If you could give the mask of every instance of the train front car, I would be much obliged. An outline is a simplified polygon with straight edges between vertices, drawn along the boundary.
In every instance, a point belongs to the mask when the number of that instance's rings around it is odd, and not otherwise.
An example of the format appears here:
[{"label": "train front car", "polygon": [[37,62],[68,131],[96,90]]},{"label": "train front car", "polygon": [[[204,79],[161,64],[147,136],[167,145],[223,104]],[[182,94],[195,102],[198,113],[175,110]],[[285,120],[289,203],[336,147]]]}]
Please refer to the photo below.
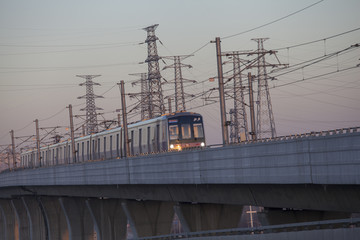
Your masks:
[{"label": "train front car", "polygon": [[190,148],[196,148],[205,147],[205,137],[202,117],[200,114],[185,112],[177,113],[172,115],[168,115],[167,120],[168,118],[169,142],[169,150],[177,150],[179,151],[183,149]]}]

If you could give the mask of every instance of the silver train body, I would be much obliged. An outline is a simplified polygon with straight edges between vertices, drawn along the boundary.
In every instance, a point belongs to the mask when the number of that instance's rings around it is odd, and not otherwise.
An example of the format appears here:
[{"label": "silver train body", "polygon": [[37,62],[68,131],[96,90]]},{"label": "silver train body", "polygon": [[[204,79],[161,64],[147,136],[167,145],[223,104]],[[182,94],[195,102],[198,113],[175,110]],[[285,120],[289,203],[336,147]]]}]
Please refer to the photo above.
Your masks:
[{"label": "silver train body", "polygon": [[[179,113],[174,113],[128,125],[128,134],[130,149],[129,155],[132,156],[175,150],[177,151],[188,148],[205,147],[205,139],[202,116],[196,113],[181,112]],[[90,161],[120,158],[125,156],[125,147],[123,129],[124,128],[120,127],[81,137],[75,139],[75,157],[70,145],[72,145],[70,140],[40,148],[40,162],[37,149],[34,149],[21,153],[21,167],[25,168],[29,168]]]}]

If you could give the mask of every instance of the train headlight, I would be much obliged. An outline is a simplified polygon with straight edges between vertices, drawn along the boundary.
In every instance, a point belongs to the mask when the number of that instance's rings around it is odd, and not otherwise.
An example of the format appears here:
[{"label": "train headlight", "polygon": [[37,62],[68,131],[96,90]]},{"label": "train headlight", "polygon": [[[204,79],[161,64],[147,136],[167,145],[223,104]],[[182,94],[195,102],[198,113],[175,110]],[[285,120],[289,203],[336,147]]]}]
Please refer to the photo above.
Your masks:
[{"label": "train headlight", "polygon": [[170,144],[170,149],[174,149],[174,145],[172,144]]},{"label": "train headlight", "polygon": [[201,147],[205,147],[205,143],[203,142],[201,142]]}]

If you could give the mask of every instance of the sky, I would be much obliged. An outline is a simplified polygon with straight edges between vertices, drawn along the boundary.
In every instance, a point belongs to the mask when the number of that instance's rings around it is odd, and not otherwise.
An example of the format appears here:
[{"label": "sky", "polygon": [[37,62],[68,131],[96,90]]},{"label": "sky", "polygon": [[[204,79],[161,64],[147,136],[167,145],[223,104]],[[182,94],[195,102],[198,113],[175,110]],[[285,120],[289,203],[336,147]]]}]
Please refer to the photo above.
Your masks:
[{"label": "sky", "polygon": [[[96,106],[103,108],[100,120],[117,120],[116,109],[120,109],[120,93],[117,83],[124,79],[127,93],[139,93],[139,87],[130,83],[138,78],[129,74],[147,72],[147,65],[143,63],[147,56],[146,33],[142,28],[159,23],[156,34],[161,41],[157,43],[159,56],[194,55],[185,59],[183,64],[190,64],[193,68],[183,70],[183,78],[196,80],[197,84],[186,84],[185,93],[198,97],[187,97],[187,110],[201,113],[204,118],[207,144],[221,143],[221,131],[219,103],[212,103],[211,99],[202,97],[202,93],[210,94],[209,89],[217,88],[217,82],[207,81],[217,75],[215,45],[209,42],[220,36],[222,51],[232,51],[257,50],[257,44],[252,38],[270,38],[263,43],[266,50],[276,50],[280,63],[289,65],[288,69],[268,69],[268,74],[277,78],[269,83],[277,136],[360,126],[360,68],[356,67],[360,62],[360,47],[347,48],[360,42],[360,0],[305,0],[301,1],[289,0],[268,1],[264,0],[243,1],[237,0],[195,0],[113,1],[80,0],[76,1],[22,0],[0,0],[0,152],[11,143],[10,130],[14,130],[18,149],[36,143],[32,138],[27,142],[23,142],[27,137],[35,134],[35,119],[39,119],[40,133],[43,138],[55,126],[58,133],[65,134],[69,125],[68,105],[72,103],[74,115],[81,115],[86,101],[76,98],[85,94],[85,88],[78,85],[84,81],[75,75],[102,75],[93,80],[102,85],[93,87],[95,94],[102,95],[104,99],[96,99]],[[163,85],[164,96],[174,94],[174,84],[170,83],[174,76],[173,69],[161,70],[162,75],[169,83]],[[132,110],[128,122],[139,121],[140,114]],[[128,111],[136,104],[136,99],[127,98]],[[80,127],[85,118],[80,116],[75,119],[75,126]],[[160,68],[173,64],[171,60],[165,59],[160,64]],[[232,64],[224,64],[224,72],[231,72]],[[227,113],[233,104],[231,98],[226,101]],[[278,63],[273,55],[266,58],[269,63]],[[314,59],[323,59],[308,66],[303,63]],[[296,47],[291,47],[312,41],[316,42]],[[218,97],[216,89],[209,96]]]}]

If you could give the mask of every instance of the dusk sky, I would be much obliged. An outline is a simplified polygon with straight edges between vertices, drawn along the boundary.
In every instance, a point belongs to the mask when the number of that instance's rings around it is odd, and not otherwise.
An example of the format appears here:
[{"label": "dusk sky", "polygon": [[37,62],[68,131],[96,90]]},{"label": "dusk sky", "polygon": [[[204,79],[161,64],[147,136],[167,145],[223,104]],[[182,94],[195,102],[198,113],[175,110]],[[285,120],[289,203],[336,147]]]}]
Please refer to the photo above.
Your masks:
[{"label": "dusk sky", "polygon": [[[147,58],[147,47],[144,43],[147,34],[142,28],[159,23],[156,33],[162,44],[157,43],[159,56],[195,54],[182,63],[193,65],[192,69],[183,69],[183,78],[196,80],[198,84],[186,84],[185,93],[199,95],[218,85],[207,80],[217,76],[215,45],[209,42],[219,36],[222,40],[222,51],[257,50],[257,43],[251,38],[270,38],[263,43],[266,50],[278,49],[277,56],[281,63],[294,67],[298,63],[329,56],[327,60],[321,61],[288,73],[291,68],[269,74],[275,77],[269,84],[277,136],[292,134],[360,126],[360,66],[360,47],[348,47],[360,43],[360,0],[300,0],[255,0],[251,1],[231,0],[177,0],[99,1],[95,0],[61,1],[37,0],[0,0],[0,152],[11,142],[9,131],[13,129],[16,137],[35,135],[35,119],[39,119],[40,128],[58,126],[57,133],[65,133],[69,123],[68,104],[73,105],[75,115],[85,114],[79,110],[85,106],[85,100],[76,98],[85,94],[85,87],[78,86],[84,80],[75,76],[85,74],[100,74],[94,81],[102,85],[94,87],[95,94],[102,95],[105,99],[96,99],[96,105],[104,109],[98,120],[117,120],[116,109],[120,109],[120,92],[116,83],[124,79],[127,94],[141,91],[139,87],[132,87],[131,82],[138,78],[128,74],[147,72],[147,64],[138,64]],[[207,144],[221,143],[219,103],[203,106],[211,102],[199,97],[194,99],[188,97],[187,110],[201,113],[204,118]],[[174,78],[173,68],[160,72],[168,82]],[[165,96],[173,94],[174,84],[164,84],[163,88]],[[173,62],[166,59],[160,62],[160,69]],[[127,98],[129,111],[137,100]],[[75,118],[75,123],[78,128],[85,119]],[[140,114],[130,116],[129,122],[138,120]],[[230,98],[226,103],[228,113],[233,104]],[[232,70],[232,64],[225,64],[224,72]],[[278,63],[272,55],[266,60],[271,63]],[[297,47],[291,46],[326,39]],[[36,141],[21,144],[24,148]],[[46,131],[42,130],[40,135],[45,136]],[[16,139],[18,145],[23,139]],[[216,90],[212,96],[218,96]]]}]

